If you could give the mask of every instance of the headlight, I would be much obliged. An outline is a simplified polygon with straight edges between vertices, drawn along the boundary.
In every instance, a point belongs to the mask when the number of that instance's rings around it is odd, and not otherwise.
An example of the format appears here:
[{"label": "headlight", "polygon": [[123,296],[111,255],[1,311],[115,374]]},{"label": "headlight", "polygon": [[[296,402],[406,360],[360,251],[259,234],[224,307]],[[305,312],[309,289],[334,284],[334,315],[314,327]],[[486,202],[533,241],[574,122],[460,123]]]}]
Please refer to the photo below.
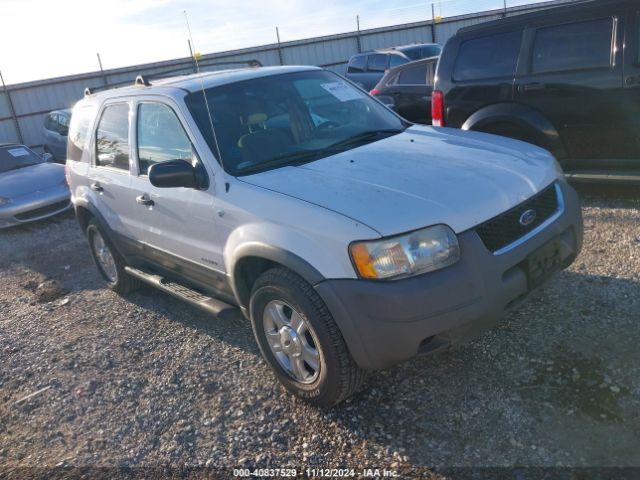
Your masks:
[{"label": "headlight", "polygon": [[0,197],[0,206],[2,206],[8,203],[9,203],[10,199],[5,197]]},{"label": "headlight", "polygon": [[357,272],[362,278],[371,279],[388,279],[401,276],[406,277],[437,270],[456,263],[460,257],[460,249],[456,235],[450,228],[444,225],[437,225],[394,237],[371,241],[355,242],[350,245],[350,255]]}]

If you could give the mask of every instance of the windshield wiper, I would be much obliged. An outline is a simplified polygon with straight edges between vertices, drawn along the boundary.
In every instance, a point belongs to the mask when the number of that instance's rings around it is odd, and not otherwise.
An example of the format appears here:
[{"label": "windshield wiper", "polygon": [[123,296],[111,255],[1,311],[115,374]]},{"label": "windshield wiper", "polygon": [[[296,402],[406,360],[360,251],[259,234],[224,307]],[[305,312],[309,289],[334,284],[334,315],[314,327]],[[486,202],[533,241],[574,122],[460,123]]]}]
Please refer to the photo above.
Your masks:
[{"label": "windshield wiper", "polygon": [[292,153],[279,156],[267,161],[245,167],[238,171],[236,175],[242,175],[281,166],[295,166],[304,164],[324,156],[344,150],[343,148],[339,148],[332,145],[328,147],[319,149],[309,150]]},{"label": "windshield wiper", "polygon": [[352,136],[324,148],[296,152],[279,156],[267,161],[245,167],[238,171],[236,175],[242,175],[261,171],[282,166],[294,166],[301,165],[328,155],[333,154],[347,150],[350,145],[386,135],[388,136],[400,133],[404,131],[403,129],[382,129],[363,132]]},{"label": "windshield wiper", "polygon": [[342,147],[369,140],[384,136],[385,135],[390,136],[395,134],[402,133],[405,129],[382,129],[376,130],[367,131],[356,134],[336,143],[331,145],[330,148],[337,147]]}]

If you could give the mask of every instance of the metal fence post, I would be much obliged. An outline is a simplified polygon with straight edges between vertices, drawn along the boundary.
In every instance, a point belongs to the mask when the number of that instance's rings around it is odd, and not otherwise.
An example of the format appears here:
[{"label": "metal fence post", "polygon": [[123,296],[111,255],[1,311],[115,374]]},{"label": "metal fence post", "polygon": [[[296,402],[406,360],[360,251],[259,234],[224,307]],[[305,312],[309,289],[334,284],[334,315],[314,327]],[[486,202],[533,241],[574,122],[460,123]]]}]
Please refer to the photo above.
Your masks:
[{"label": "metal fence post", "polygon": [[278,49],[278,53],[279,61],[280,65],[284,65],[280,37],[279,33],[279,29],[276,25],[276,30]]},{"label": "metal fence post", "polygon": [[358,53],[361,53],[362,51],[361,41],[360,32],[360,27],[359,16],[358,14],[356,18],[357,26],[357,34],[356,38],[357,42],[357,49]]},{"label": "metal fence post", "polygon": [[431,3],[432,19],[431,29],[432,43],[436,43],[435,21],[435,8],[433,3]]},{"label": "metal fence post", "polygon": [[0,80],[2,84],[3,90],[6,96],[7,100],[14,123],[16,132],[20,144],[24,144],[24,140],[22,134],[19,122],[17,117],[12,99],[10,93],[5,84],[1,71],[0,72]]}]

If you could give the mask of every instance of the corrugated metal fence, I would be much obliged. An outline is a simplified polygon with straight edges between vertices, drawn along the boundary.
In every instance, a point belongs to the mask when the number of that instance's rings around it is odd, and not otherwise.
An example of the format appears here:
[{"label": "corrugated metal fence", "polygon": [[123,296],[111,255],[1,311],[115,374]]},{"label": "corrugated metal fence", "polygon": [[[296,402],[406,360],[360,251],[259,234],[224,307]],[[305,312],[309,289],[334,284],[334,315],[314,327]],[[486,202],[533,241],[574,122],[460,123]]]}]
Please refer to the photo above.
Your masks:
[{"label": "corrugated metal fence", "polygon": [[[555,0],[547,2],[442,19],[438,22],[426,21],[268,45],[201,56],[200,67],[205,70],[222,68],[212,64],[257,59],[264,65],[319,65],[341,73],[345,73],[347,60],[356,53],[390,46],[433,41],[444,44],[459,28],[500,18],[505,15],[514,15],[576,0]],[[169,73],[176,74],[190,73],[194,71],[194,64],[191,57],[168,61],[57,78],[8,86],[4,89],[0,86],[0,142],[21,142],[38,149],[42,143],[42,126],[45,115],[52,110],[68,108],[81,98],[85,87],[114,87],[132,83],[138,74],[148,75]]]}]

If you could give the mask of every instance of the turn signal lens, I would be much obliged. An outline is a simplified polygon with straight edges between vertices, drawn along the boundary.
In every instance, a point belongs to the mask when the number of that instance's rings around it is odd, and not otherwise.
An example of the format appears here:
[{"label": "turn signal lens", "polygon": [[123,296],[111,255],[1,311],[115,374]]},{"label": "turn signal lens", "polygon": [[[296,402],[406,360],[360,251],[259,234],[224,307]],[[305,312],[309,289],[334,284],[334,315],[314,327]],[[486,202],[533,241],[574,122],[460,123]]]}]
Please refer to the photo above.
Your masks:
[{"label": "turn signal lens", "polygon": [[361,278],[370,279],[389,279],[416,275],[440,269],[455,263],[460,259],[460,250],[456,234],[444,224],[431,227],[391,238],[353,243],[350,247],[350,253],[355,269]]}]

